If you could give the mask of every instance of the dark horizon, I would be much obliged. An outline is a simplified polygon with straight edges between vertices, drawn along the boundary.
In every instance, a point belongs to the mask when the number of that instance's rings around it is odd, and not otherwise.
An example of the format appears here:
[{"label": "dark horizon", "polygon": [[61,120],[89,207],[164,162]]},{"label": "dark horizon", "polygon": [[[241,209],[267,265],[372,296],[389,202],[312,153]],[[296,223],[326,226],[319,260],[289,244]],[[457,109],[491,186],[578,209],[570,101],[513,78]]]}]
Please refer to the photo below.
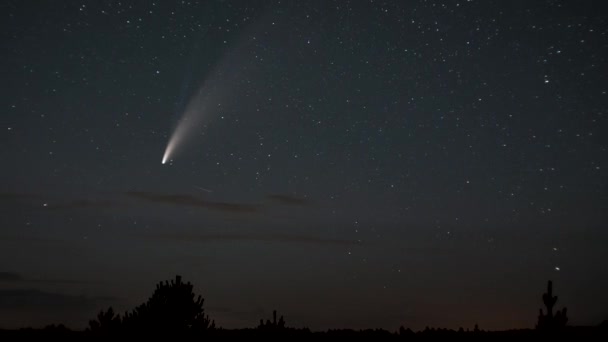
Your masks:
[{"label": "dark horizon", "polygon": [[205,308],[219,325],[229,328],[254,326],[276,308],[292,326],[321,330],[341,328],[423,329],[427,326],[496,330],[534,327],[547,281],[552,279],[561,304],[567,307],[571,325],[596,325],[608,318],[608,145],[608,7],[604,1],[468,1],[206,1],[34,2],[11,0],[2,2],[0,66],[5,86],[0,98],[0,211],[0,329],[63,323],[79,330],[104,307],[123,312],[144,301],[158,281],[180,274],[206,299]]},{"label": "dark horizon", "polygon": [[[136,333],[142,334],[171,332],[182,333],[200,324],[202,330],[194,330],[204,334],[222,334],[215,337],[225,337],[237,335],[224,335],[222,331],[251,334],[255,331],[262,334],[273,334],[282,335],[295,333],[310,337],[310,333],[327,333],[335,332],[339,334],[354,332],[359,334],[374,331],[386,337],[383,333],[397,334],[401,336],[424,333],[436,334],[441,332],[468,333],[519,332],[523,334],[536,333],[543,335],[556,333],[582,337],[608,333],[608,319],[593,325],[573,325],[566,306],[562,304],[558,305],[558,298],[553,291],[553,282],[549,279],[546,290],[540,297],[544,306],[540,308],[534,327],[516,327],[494,330],[480,328],[477,322],[472,328],[460,326],[456,328],[440,326],[427,326],[423,329],[415,329],[402,325],[395,329],[372,327],[337,327],[322,329],[311,329],[307,325],[298,326],[286,323],[283,315],[278,315],[276,309],[272,310],[272,318],[260,317],[258,325],[227,327],[217,323],[213,316],[205,306],[206,299],[194,290],[195,286],[178,274],[175,278],[158,282],[151,296],[139,306],[121,312],[110,305],[97,311],[97,315],[89,319],[85,329],[75,329],[62,322],[49,323],[39,327],[29,326],[6,328],[0,327],[1,332],[18,332],[37,331],[51,333],[60,333],[65,330],[86,332],[95,335],[118,334],[122,335]],[[0,274],[3,279],[21,279],[15,274]],[[259,314],[264,315],[267,313],[263,310]],[[193,306],[199,308],[194,311]]]}]

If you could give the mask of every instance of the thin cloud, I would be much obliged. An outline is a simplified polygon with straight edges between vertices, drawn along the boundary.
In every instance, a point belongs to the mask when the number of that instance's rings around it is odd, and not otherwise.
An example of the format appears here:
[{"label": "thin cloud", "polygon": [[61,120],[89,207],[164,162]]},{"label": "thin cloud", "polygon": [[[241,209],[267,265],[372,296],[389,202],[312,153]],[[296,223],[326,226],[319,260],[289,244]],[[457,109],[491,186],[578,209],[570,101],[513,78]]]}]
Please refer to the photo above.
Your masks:
[{"label": "thin cloud", "polygon": [[209,201],[189,195],[177,194],[163,194],[147,192],[131,191],[126,193],[129,196],[138,199],[150,202],[168,204],[180,206],[191,206],[205,208],[218,211],[238,213],[250,213],[255,212],[259,209],[259,205],[238,203],[220,202]]},{"label": "thin cloud", "polygon": [[0,309],[45,309],[49,310],[66,309],[85,309],[98,307],[99,301],[106,301],[106,298],[95,298],[84,296],[77,296],[43,291],[35,289],[2,289],[0,292]]},{"label": "thin cloud", "polygon": [[23,280],[23,277],[19,274],[15,272],[0,272],[0,282],[14,282]]},{"label": "thin cloud", "polygon": [[330,245],[345,246],[357,245],[360,242],[353,240],[301,235],[279,234],[253,234],[231,233],[210,233],[208,234],[167,234],[150,236],[153,238],[165,240],[171,240],[193,242],[211,242],[234,241],[250,241],[273,242],[304,244]]},{"label": "thin cloud", "polygon": [[41,197],[40,195],[23,193],[4,192],[0,192],[0,200],[5,201],[18,201],[30,199],[40,199]]},{"label": "thin cloud", "polygon": [[50,284],[56,283],[57,284],[90,284],[94,282],[89,281],[70,279],[55,279],[51,278],[47,279],[43,278],[32,278],[30,279],[26,279],[26,281],[33,282],[45,283]]},{"label": "thin cloud", "polygon": [[47,210],[66,210],[90,208],[105,208],[115,206],[116,202],[105,200],[101,200],[79,199],[64,201],[54,199],[37,194],[19,193],[13,193],[5,192],[0,194],[0,201],[10,202],[30,206]]},{"label": "thin cloud", "polygon": [[310,204],[310,200],[303,198],[282,194],[269,194],[271,195],[267,195],[267,198],[273,201],[283,205],[296,206],[305,206]]},{"label": "thin cloud", "polygon": [[21,282],[36,283],[59,284],[88,284],[92,282],[87,281],[68,279],[43,278],[33,278],[27,277],[21,274],[16,272],[4,271],[0,271],[0,282]]},{"label": "thin cloud", "polygon": [[16,236],[0,235],[0,241],[9,242],[22,242],[43,243],[56,243],[61,242],[60,240],[44,238],[28,236]]},{"label": "thin cloud", "polygon": [[97,208],[107,208],[112,207],[116,205],[116,203],[112,201],[102,200],[98,200],[100,201],[94,200],[80,199],[72,201],[63,203],[49,203],[46,208],[53,210],[70,210],[74,209]]}]

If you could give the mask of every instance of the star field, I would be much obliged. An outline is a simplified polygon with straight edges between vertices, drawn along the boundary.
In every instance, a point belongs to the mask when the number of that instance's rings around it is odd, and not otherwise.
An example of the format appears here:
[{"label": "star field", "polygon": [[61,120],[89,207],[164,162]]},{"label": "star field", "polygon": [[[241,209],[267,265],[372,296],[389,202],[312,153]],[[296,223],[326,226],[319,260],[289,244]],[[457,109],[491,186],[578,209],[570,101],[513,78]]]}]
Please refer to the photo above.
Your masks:
[{"label": "star field", "polygon": [[[596,324],[606,317],[608,270],[601,266],[608,256],[606,226],[607,181],[608,31],[606,5],[597,1],[417,1],[132,1],[36,3],[9,1],[2,6],[2,73],[5,86],[1,96],[0,149],[4,160],[0,183],[0,316],[7,327],[44,324],[58,318],[81,328],[103,307],[111,305],[122,311],[145,299],[155,282],[180,274],[197,286],[213,319],[224,327],[249,327],[277,307],[295,325],[316,329],[337,328],[458,326],[498,329],[533,326],[540,294],[549,278],[555,280],[576,324]],[[16,309],[2,297],[3,289],[36,289],[52,296],[81,296],[82,301],[58,313],[43,305],[29,302]],[[196,97],[200,122],[192,122],[187,137],[165,165],[160,161],[173,131],[185,111]]]}]

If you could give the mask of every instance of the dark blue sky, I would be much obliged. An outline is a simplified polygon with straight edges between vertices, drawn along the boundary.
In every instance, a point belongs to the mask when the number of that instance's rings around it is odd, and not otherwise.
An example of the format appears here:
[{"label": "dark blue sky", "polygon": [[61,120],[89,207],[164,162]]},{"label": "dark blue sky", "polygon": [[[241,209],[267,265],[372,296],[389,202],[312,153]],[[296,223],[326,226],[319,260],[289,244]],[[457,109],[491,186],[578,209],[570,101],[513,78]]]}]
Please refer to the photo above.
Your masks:
[{"label": "dark blue sky", "polygon": [[[121,313],[146,300],[157,282],[180,274],[202,294],[210,317],[223,327],[253,326],[277,308],[289,325],[325,328],[472,327],[498,329],[534,326],[546,282],[550,278],[573,324],[595,324],[608,317],[608,277],[607,186],[608,30],[606,5],[600,1],[461,1],[176,1],[41,2],[7,1],[1,6],[2,76],[0,151],[3,160],[0,181],[0,325],[10,327],[63,322],[80,329],[101,309],[111,305]],[[168,142],[185,111],[195,119],[167,165],[160,162]]]}]

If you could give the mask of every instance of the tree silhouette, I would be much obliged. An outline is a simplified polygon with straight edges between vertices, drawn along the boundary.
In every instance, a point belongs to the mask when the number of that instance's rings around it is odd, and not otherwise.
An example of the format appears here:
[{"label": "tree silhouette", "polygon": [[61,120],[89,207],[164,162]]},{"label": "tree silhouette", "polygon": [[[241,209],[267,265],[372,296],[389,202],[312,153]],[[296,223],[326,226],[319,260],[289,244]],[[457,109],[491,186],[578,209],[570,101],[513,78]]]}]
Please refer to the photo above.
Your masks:
[{"label": "tree silhouette", "polygon": [[215,328],[215,323],[205,315],[203,305],[204,299],[199,295],[196,299],[191,282],[183,283],[180,276],[176,276],[175,280],[171,281],[160,282],[151,297],[144,303],[138,306],[131,312],[127,312],[122,319],[110,308],[105,312],[100,312],[96,320],[92,320],[89,324],[91,332],[100,333],[107,333],[120,331],[142,333],[202,333]]},{"label": "tree silhouette", "polygon": [[285,328],[285,322],[283,317],[282,315],[278,321],[277,320],[277,311],[273,309],[273,321],[267,320],[265,324],[263,320],[264,319],[260,319],[260,324],[258,327],[259,330],[262,330],[271,331],[283,329]]},{"label": "tree silhouette", "polygon": [[567,308],[565,307],[561,310],[556,311],[555,315],[553,315],[553,308],[557,302],[558,296],[553,296],[552,287],[552,281],[548,281],[547,292],[543,294],[543,301],[547,309],[546,315],[541,308],[539,311],[539,315],[538,320],[537,329],[542,330],[554,330],[562,328],[566,325],[568,320],[567,315]]},{"label": "tree silhouette", "polygon": [[184,284],[181,280],[181,276],[176,276],[176,279],[170,283],[168,281],[157,284],[156,289],[147,302],[135,308],[132,312],[125,315],[123,322],[128,330],[137,330],[144,329],[147,331],[200,332],[215,328],[214,322],[209,320],[208,316],[205,316],[203,306],[204,299],[199,295],[196,299],[193,290],[193,285],[189,282]]},{"label": "tree silhouette", "polygon": [[120,316],[115,314],[111,306],[106,312],[100,311],[97,317],[97,320],[93,320],[89,321],[89,330],[95,333],[100,334],[106,334],[118,332],[120,330],[122,322]]}]

